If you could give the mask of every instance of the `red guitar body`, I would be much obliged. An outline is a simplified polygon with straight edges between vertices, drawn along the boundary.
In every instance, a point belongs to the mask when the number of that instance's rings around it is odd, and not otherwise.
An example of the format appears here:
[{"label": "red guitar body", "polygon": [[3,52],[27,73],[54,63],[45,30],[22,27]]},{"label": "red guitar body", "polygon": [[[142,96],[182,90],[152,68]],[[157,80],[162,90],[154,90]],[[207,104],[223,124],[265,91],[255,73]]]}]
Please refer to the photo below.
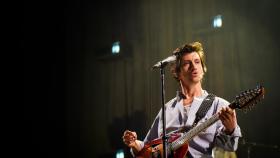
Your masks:
[{"label": "red guitar body", "polygon": [[[145,145],[141,151],[136,155],[136,158],[163,158],[163,145],[161,137],[146,144]],[[186,153],[187,155],[188,148],[188,144],[186,143],[183,145],[175,151],[172,151],[172,150],[168,152],[168,158],[185,158]],[[169,137],[168,142],[172,142],[179,138],[181,136],[178,134],[173,134]]]},{"label": "red guitar body", "polygon": [[[207,128],[214,123],[219,120],[219,114],[217,113],[210,118],[204,122],[199,125],[196,126],[186,133],[182,134],[179,133],[171,134],[169,138],[168,137],[168,142],[169,144],[167,154],[168,154],[168,158],[183,158],[186,156],[188,149],[188,141],[195,136],[200,132]],[[237,109],[235,108],[242,109],[250,108],[249,109],[262,99],[264,98],[264,88],[261,86],[256,86],[258,87],[254,89],[250,89],[241,93],[240,95],[236,96],[236,98],[233,102],[228,105],[231,109]],[[145,145],[143,149],[135,156],[138,158],[163,158],[163,146],[162,139],[160,138],[152,141],[146,144]],[[184,138],[177,141],[176,141],[179,137]],[[180,144],[175,145],[176,147],[173,145],[179,142],[180,142]],[[183,140],[183,143],[179,141]],[[183,139],[186,138],[188,139]],[[174,142],[173,144],[171,143]]]}]

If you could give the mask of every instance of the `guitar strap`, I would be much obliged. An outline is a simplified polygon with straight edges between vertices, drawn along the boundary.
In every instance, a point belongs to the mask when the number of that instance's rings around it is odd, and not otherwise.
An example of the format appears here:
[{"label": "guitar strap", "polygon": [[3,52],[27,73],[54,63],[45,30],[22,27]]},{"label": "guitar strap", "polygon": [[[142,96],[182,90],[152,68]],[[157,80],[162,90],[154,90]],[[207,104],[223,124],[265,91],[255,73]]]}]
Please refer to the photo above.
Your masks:
[{"label": "guitar strap", "polygon": [[196,117],[194,122],[192,126],[194,127],[206,114],[207,112],[210,108],[215,98],[215,95],[210,93],[209,93],[207,97],[204,99],[199,108],[197,112],[196,113]]},{"label": "guitar strap", "polygon": [[[192,126],[191,127],[197,126],[196,125],[206,114],[210,108],[215,98],[215,95],[210,93],[207,96],[202,102],[197,112],[196,113],[196,117],[194,122]],[[189,130],[189,127],[185,126],[183,127],[182,127],[175,132],[184,132]],[[175,100],[172,105],[172,107],[176,107],[175,106],[177,102],[177,100]]]}]

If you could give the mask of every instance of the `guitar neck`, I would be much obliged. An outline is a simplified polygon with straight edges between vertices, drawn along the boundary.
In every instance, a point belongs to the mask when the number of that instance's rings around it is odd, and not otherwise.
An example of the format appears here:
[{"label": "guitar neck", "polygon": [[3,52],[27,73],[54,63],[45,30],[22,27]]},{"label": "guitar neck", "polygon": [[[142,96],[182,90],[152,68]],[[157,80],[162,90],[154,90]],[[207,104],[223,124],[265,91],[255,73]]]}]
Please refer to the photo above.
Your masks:
[{"label": "guitar neck", "polygon": [[[171,143],[171,149],[174,150],[178,149],[179,148],[183,145],[188,142],[195,136],[199,134],[199,133],[207,128],[219,120],[219,115],[220,114],[216,113],[211,118],[200,124],[196,126],[186,133],[185,133],[179,138],[175,141]],[[229,105],[228,105],[230,108],[235,109],[234,105],[237,103],[233,102]]]},{"label": "guitar neck", "polygon": [[200,124],[191,129],[189,132],[183,134],[183,136],[182,136],[175,141],[171,143],[171,149],[175,150],[179,148],[183,145],[188,142],[195,136],[199,133],[204,130],[208,127],[215,123],[215,122],[219,120],[219,116],[220,115],[216,114],[211,117],[211,118]]},{"label": "guitar neck", "polygon": [[[237,109],[249,108],[253,106],[262,99],[264,98],[264,88],[261,86],[254,89],[252,89],[245,91],[238,95],[234,101],[227,106],[231,108],[232,109],[234,109],[239,108]],[[220,114],[216,113],[211,118],[200,124],[192,128],[189,132],[185,133],[180,137],[174,141],[170,144],[170,149],[172,150],[176,150],[188,142],[195,136],[199,134],[199,133],[207,128],[219,120],[219,115]]]}]

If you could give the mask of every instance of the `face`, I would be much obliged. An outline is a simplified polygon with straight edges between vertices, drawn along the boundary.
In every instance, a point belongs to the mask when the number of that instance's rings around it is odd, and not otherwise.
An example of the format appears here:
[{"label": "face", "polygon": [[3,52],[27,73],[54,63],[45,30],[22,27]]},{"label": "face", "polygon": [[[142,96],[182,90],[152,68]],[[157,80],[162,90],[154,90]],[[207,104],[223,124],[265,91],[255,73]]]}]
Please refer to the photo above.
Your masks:
[{"label": "face", "polygon": [[198,83],[202,80],[204,72],[203,73],[203,69],[200,57],[199,56],[196,52],[191,52],[193,53],[188,53],[183,56],[182,59],[181,64],[181,68],[179,74],[179,79],[184,82],[187,83]]}]

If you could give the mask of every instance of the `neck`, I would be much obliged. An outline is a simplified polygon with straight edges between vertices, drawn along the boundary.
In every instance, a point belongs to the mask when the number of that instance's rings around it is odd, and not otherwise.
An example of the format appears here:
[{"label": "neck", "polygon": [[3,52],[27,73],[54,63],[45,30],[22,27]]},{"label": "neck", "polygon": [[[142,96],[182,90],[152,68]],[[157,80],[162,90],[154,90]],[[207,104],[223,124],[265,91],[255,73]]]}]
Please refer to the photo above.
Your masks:
[{"label": "neck", "polygon": [[181,88],[182,92],[187,98],[191,98],[199,96],[203,95],[202,94],[202,89],[201,82],[200,82],[193,84],[185,84],[184,82],[180,81]]}]

